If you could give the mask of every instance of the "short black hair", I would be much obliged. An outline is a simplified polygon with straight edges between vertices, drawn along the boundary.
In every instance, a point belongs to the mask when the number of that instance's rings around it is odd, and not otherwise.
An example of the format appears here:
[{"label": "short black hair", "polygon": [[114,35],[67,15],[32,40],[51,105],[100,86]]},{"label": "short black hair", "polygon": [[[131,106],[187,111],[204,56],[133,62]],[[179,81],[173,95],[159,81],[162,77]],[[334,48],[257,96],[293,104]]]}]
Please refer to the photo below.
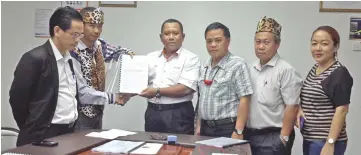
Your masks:
[{"label": "short black hair", "polygon": [[92,12],[97,9],[94,7],[86,7],[80,10],[80,13],[83,17],[83,15],[88,12]]},{"label": "short black hair", "polygon": [[83,21],[83,19],[80,13],[75,9],[71,7],[67,6],[63,7],[61,7],[57,8],[55,12],[52,15],[49,22],[49,28],[50,36],[53,37],[54,35],[54,28],[55,26],[59,26],[63,31],[65,31],[71,28],[71,24],[72,20],[76,20]]},{"label": "short black hair", "polygon": [[180,27],[182,34],[183,32],[183,26],[181,22],[175,19],[168,19],[164,21],[161,27],[161,34],[163,31],[164,25],[168,23],[178,23]]},{"label": "short black hair", "polygon": [[205,32],[204,36],[205,35],[206,38],[206,33],[211,30],[222,29],[225,37],[228,38],[230,38],[230,32],[228,26],[227,28],[224,24],[217,22],[213,22],[215,23],[211,23],[206,29]]}]

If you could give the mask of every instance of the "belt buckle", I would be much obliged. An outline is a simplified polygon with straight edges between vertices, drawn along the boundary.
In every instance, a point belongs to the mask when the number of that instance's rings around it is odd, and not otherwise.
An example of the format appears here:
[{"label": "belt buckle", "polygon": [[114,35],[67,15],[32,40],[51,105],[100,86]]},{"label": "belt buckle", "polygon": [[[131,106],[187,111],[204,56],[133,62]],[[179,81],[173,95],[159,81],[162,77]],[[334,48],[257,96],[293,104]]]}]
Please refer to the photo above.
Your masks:
[{"label": "belt buckle", "polygon": [[162,109],[161,105],[159,104],[155,104],[155,108],[157,111],[161,111]]},{"label": "belt buckle", "polygon": [[208,121],[207,122],[208,126],[212,127],[216,126],[215,121],[210,120]]}]

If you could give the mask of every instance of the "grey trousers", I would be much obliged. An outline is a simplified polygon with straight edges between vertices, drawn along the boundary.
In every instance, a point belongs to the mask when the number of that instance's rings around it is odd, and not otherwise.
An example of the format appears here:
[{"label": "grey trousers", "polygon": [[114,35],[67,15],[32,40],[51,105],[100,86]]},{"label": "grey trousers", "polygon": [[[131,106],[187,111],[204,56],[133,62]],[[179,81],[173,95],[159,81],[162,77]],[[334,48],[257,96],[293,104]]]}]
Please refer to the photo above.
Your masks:
[{"label": "grey trousers", "polygon": [[75,130],[93,129],[102,129],[102,123],[103,113],[101,113],[92,118],[90,118],[82,113],[83,112],[79,112],[79,114],[77,122],[75,126]]}]

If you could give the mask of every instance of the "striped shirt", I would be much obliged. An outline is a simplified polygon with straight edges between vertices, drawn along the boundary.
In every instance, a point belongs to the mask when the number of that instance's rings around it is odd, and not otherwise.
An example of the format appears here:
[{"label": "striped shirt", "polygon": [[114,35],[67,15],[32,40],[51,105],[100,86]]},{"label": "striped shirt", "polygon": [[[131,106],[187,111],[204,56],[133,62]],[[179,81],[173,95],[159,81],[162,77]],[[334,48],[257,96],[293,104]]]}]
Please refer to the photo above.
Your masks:
[{"label": "striped shirt", "polygon": [[[318,66],[318,64],[314,65],[305,80],[303,86],[301,90],[301,106],[307,120],[305,120],[304,125],[301,131],[305,140],[324,140],[328,138],[329,133],[336,107],[346,105],[350,103],[350,99],[351,91],[353,83],[353,79],[347,70],[340,62],[336,61],[334,64],[322,73],[316,76],[316,69]],[[345,123],[337,139],[339,141],[343,141],[347,140],[346,123]]]},{"label": "striped shirt", "polygon": [[[200,76],[198,81],[199,93],[200,93],[199,100],[199,106],[198,110],[200,118],[206,120],[216,120],[228,118],[237,116],[238,106],[240,102],[241,97],[253,94],[253,90],[250,76],[249,69],[244,59],[229,53],[225,55],[217,65],[213,67],[211,65],[211,59],[209,59],[205,65],[201,67],[200,72]],[[203,82],[206,80],[212,80],[212,84],[207,85]]]}]

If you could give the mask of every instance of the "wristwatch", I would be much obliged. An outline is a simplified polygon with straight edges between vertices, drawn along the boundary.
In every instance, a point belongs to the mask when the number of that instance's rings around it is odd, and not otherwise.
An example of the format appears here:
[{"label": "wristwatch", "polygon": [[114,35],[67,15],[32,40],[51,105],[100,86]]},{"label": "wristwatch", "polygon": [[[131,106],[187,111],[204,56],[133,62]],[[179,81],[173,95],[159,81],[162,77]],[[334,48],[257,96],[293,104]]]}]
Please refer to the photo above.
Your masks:
[{"label": "wristwatch", "polygon": [[243,134],[243,130],[238,129],[234,129],[234,132],[239,135],[242,135]]},{"label": "wristwatch", "polygon": [[334,139],[330,138],[326,141],[330,144],[333,144],[335,142]]},{"label": "wristwatch", "polygon": [[156,92],[156,96],[154,97],[159,98],[161,97],[160,92],[160,88],[158,87]]}]

